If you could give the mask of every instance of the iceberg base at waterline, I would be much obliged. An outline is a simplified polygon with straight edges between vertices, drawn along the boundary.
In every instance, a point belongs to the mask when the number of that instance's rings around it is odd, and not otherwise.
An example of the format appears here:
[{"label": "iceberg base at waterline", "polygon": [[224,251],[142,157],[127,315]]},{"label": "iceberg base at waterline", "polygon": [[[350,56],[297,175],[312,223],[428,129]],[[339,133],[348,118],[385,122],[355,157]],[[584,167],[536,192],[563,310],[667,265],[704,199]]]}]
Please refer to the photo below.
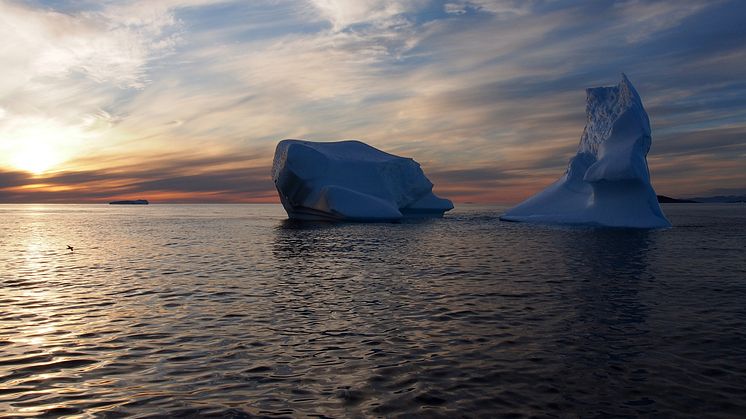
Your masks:
[{"label": "iceberg base at waterline", "polygon": [[587,89],[587,121],[576,156],[571,159],[564,175],[549,187],[509,210],[501,216],[502,220],[509,221],[635,228],[664,228],[672,226],[662,212],[651,183],[646,157],[651,145],[651,132],[649,120],[638,94],[626,76],[622,75],[620,85],[609,87],[599,87]]},{"label": "iceberg base at waterline", "polygon": [[359,141],[315,142],[300,140],[283,140],[277,146],[273,162],[272,177],[282,204],[291,219],[369,222],[386,221],[395,221],[410,217],[439,217],[453,208],[452,201],[435,196],[432,191],[433,185],[424,174],[419,164],[412,159],[399,157],[382,151]]}]

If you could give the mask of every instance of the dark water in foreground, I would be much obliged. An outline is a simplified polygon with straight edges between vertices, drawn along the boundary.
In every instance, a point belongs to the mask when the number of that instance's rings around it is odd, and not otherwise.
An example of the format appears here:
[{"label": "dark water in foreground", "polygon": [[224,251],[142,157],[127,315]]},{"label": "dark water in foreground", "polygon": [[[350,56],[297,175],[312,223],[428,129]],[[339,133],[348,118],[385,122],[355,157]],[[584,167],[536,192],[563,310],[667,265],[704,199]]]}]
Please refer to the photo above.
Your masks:
[{"label": "dark water in foreground", "polygon": [[125,207],[56,205],[0,205],[0,412],[7,415],[162,416],[409,416],[612,417],[617,416],[746,417],[746,205],[664,205],[675,228],[661,232],[538,227],[497,221],[502,208],[462,207],[440,220],[398,224],[292,224],[278,206],[222,205]]}]

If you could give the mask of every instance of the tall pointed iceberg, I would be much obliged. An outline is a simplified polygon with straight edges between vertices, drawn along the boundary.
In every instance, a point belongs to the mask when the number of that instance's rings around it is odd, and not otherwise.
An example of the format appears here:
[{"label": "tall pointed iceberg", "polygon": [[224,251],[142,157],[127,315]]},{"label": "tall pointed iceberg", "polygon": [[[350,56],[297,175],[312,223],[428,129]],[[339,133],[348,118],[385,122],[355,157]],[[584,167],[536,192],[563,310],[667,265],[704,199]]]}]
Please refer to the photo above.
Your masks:
[{"label": "tall pointed iceberg", "polygon": [[405,217],[440,216],[454,207],[451,201],[435,196],[432,191],[433,184],[425,176],[419,164],[413,160],[386,153],[359,141],[317,142],[290,139],[278,142],[273,163],[272,176],[282,204],[290,218],[311,220],[374,221],[394,221]]},{"label": "tall pointed iceberg", "polygon": [[651,130],[648,116],[644,109],[639,95],[626,76],[622,73],[622,79],[618,86],[587,88],[587,121],[576,156],[571,159],[564,175],[549,187],[506,212],[500,219],[511,221],[595,225],[615,227],[648,228],[659,228],[670,227],[670,223],[663,214],[651,184],[646,158],[651,145]]}]

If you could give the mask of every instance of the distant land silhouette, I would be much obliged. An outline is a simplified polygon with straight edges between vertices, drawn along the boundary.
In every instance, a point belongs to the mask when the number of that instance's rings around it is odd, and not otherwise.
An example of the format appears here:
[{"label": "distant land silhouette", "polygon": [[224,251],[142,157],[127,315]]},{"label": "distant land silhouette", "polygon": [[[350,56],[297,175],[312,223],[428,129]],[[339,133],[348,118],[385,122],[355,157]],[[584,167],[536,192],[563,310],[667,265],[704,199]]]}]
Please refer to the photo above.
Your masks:
[{"label": "distant land silhouette", "polygon": [[670,197],[663,195],[657,195],[658,202],[661,203],[742,203],[746,202],[746,195],[737,195],[702,197],[697,197],[686,199],[679,199]]},{"label": "distant land silhouette", "polygon": [[137,200],[126,200],[114,201],[108,203],[111,205],[147,205],[149,204],[148,200],[143,199],[139,199]]},{"label": "distant land silhouette", "polygon": [[657,195],[657,199],[659,203],[700,203],[700,201],[685,199],[678,199],[670,197],[663,195]]},{"label": "distant land silhouette", "polygon": [[746,195],[730,195],[724,196],[720,195],[722,196],[701,197],[690,198],[699,202],[708,203],[742,203],[746,202]]}]

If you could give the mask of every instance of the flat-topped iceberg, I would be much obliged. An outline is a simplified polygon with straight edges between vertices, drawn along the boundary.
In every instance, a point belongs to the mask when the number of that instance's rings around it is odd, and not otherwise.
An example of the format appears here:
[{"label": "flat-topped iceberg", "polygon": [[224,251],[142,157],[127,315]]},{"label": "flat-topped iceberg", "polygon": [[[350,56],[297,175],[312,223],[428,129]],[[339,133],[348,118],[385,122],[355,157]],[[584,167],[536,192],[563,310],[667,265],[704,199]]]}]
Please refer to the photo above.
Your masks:
[{"label": "flat-topped iceberg", "polygon": [[274,158],[272,176],[282,204],[290,218],[308,220],[379,221],[395,221],[406,217],[441,216],[453,207],[451,201],[437,197],[432,192],[433,185],[424,174],[419,164],[413,160],[386,153],[359,141],[315,142],[288,139],[281,141],[277,146]]},{"label": "flat-topped iceberg", "polygon": [[595,225],[615,227],[648,228],[671,227],[662,212],[651,184],[646,158],[651,145],[651,130],[648,116],[643,107],[641,99],[624,73],[619,85],[611,87],[599,87],[587,89],[587,121],[576,156],[571,159],[564,175],[549,187],[506,212],[500,219],[511,221]]}]

